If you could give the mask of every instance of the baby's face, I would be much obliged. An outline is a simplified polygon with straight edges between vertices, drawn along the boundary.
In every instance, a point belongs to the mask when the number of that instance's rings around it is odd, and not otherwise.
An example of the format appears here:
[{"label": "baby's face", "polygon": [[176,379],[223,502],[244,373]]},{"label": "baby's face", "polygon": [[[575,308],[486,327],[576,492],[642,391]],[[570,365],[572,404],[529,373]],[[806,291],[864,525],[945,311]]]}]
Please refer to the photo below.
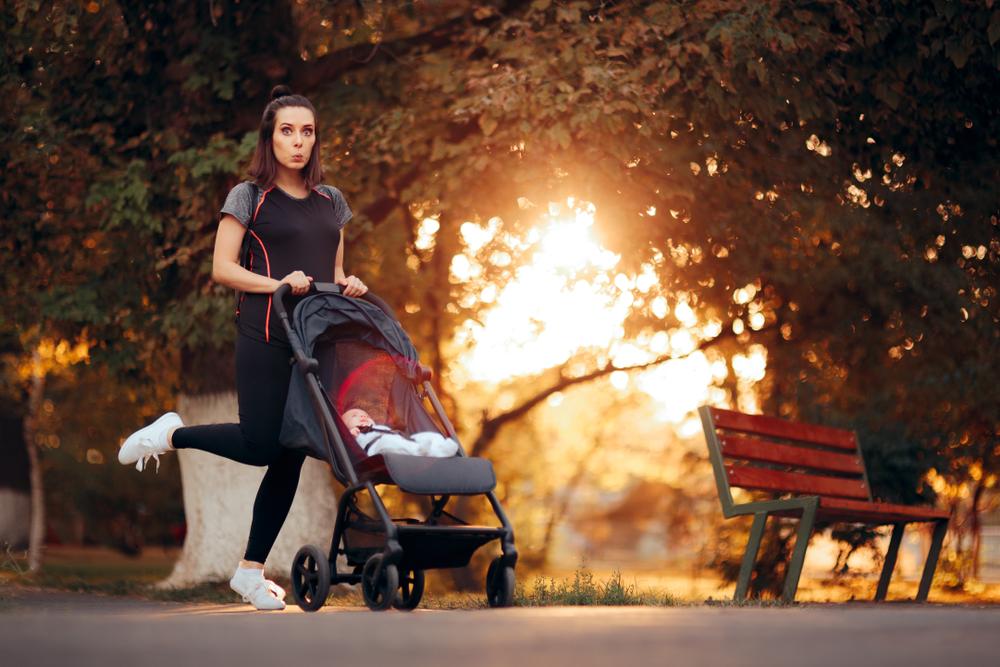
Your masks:
[{"label": "baby's face", "polygon": [[363,427],[369,427],[375,424],[367,412],[359,408],[355,408],[347,411],[342,415],[342,419],[352,435],[356,436],[360,435],[360,429]]}]

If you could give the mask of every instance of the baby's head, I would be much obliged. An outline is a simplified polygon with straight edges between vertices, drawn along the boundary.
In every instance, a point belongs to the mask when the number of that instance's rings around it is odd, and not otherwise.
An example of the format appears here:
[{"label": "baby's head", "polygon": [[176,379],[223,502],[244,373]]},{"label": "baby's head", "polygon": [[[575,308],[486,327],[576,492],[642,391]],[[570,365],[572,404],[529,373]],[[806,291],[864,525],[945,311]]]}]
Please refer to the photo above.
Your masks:
[{"label": "baby's head", "polygon": [[375,424],[368,412],[360,408],[351,408],[343,413],[341,417],[345,425],[353,436],[360,435],[362,427],[369,427]]}]

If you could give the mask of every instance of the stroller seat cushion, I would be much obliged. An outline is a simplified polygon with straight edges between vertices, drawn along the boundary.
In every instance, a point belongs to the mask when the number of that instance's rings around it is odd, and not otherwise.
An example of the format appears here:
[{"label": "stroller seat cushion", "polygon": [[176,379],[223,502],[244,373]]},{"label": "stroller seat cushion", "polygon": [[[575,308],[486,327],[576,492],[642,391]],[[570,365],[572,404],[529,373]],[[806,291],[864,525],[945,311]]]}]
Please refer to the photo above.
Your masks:
[{"label": "stroller seat cushion", "polygon": [[372,456],[360,462],[357,470],[360,480],[378,483],[392,483],[409,493],[429,495],[471,495],[491,492],[496,487],[496,477],[491,463],[487,459],[463,457],[440,458],[389,453]]}]

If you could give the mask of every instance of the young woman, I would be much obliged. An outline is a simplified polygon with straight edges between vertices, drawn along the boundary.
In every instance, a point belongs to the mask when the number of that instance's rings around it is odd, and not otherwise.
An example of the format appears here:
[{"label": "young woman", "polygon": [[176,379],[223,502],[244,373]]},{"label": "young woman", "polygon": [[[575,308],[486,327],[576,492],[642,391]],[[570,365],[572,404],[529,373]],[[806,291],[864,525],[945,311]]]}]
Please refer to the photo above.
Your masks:
[{"label": "young woman", "polygon": [[[119,461],[143,469],[148,460],[173,449],[192,448],[214,453],[241,463],[267,467],[253,507],[252,522],[246,552],[230,582],[232,588],[258,609],[284,609],[284,591],[263,577],[263,565],[293,502],[304,454],[280,447],[278,440],[291,372],[289,343],[273,311],[272,293],[282,284],[289,284],[293,295],[305,295],[313,280],[340,284],[345,295],[358,297],[368,289],[357,277],[345,275],[343,267],[343,227],[353,214],[338,189],[323,184],[314,106],[303,96],[293,95],[286,86],[276,86],[262,117],[257,145],[250,171],[251,179],[232,188],[221,210],[213,261],[212,280],[245,293],[239,303],[236,348],[236,377],[240,423],[185,427],[176,413],[170,412],[126,439],[119,452]],[[239,264],[241,245],[249,234],[249,270]],[[296,299],[292,297],[287,305],[291,310]]]}]

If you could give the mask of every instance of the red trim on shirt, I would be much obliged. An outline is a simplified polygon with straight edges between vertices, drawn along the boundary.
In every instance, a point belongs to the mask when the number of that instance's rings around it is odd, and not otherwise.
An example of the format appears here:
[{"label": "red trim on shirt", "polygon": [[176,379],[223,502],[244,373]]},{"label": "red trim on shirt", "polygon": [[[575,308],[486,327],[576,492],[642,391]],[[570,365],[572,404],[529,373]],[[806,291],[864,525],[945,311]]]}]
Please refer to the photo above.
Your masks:
[{"label": "red trim on shirt", "polygon": [[[248,227],[248,230],[260,245],[264,253],[267,273],[267,277],[271,278],[269,259],[266,248],[261,239]],[[267,196],[275,186],[273,185],[264,191],[251,219],[251,223],[256,221],[256,218]],[[265,341],[269,343],[269,318],[272,302],[272,295],[268,295],[268,303],[265,320]],[[252,253],[251,255],[251,270],[252,268]]]},{"label": "red trim on shirt", "polygon": [[[260,245],[263,251],[266,265],[267,277],[271,278],[271,273],[268,254],[265,246],[259,236],[251,230],[248,230],[251,235],[255,238]],[[269,320],[272,298],[270,294],[268,300],[268,305],[265,322],[265,338],[266,342],[269,342]]]},{"label": "red trim on shirt", "polygon": [[262,194],[260,202],[258,203],[253,215],[251,222],[255,221],[258,213],[265,200],[267,195],[275,186],[271,186],[271,187],[264,191],[264,193]]}]

